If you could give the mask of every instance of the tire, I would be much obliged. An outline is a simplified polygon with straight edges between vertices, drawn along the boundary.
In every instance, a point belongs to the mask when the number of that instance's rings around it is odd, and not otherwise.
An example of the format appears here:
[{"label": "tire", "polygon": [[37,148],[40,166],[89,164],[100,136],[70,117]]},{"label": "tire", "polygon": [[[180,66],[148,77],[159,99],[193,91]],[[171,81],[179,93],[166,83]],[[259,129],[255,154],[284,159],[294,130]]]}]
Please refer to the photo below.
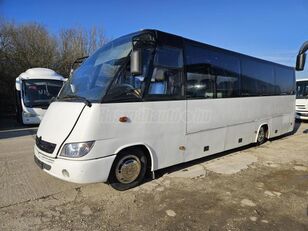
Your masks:
[{"label": "tire", "polygon": [[262,126],[261,128],[260,126],[259,132],[257,138],[257,145],[261,145],[266,142],[267,138],[267,131],[265,127],[266,126]]},{"label": "tire", "polygon": [[[128,149],[119,153],[114,162],[109,175],[109,182],[112,187],[117,190],[122,191],[135,187],[141,184],[144,180],[146,174],[147,164],[147,159],[143,152],[139,149],[133,148],[132,149]],[[126,175],[125,171],[128,171]]]}]

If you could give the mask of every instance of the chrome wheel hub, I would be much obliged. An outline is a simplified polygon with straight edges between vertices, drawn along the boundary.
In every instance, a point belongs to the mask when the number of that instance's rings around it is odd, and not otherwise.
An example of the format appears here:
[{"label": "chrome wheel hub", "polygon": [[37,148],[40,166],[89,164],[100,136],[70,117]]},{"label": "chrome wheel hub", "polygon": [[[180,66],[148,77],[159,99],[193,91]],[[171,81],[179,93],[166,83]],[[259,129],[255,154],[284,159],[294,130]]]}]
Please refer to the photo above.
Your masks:
[{"label": "chrome wheel hub", "polygon": [[119,182],[124,183],[126,184],[131,183],[138,178],[139,175],[141,170],[141,163],[138,157],[137,157],[133,155],[129,155],[122,158],[118,163],[116,167],[116,177]]}]

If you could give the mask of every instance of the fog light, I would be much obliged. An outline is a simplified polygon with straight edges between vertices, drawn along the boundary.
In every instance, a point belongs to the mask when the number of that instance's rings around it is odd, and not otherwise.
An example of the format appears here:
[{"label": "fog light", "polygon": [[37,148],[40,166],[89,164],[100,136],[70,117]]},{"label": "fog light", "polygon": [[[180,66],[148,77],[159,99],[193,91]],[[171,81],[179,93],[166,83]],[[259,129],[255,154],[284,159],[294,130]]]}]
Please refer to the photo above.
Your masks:
[{"label": "fog light", "polygon": [[69,177],[69,172],[65,169],[64,170],[63,168],[62,173],[64,177]]}]

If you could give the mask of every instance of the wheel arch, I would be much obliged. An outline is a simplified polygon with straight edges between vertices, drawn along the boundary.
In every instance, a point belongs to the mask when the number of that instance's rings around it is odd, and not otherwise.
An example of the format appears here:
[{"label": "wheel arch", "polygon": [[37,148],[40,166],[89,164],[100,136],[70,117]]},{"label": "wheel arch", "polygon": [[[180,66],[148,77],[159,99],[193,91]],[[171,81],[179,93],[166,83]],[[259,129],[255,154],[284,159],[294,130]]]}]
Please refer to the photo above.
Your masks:
[{"label": "wheel arch", "polygon": [[266,131],[266,138],[269,139],[270,135],[270,127],[268,123],[261,123],[258,128],[258,129],[256,133],[255,140],[255,144],[257,141],[259,132],[262,126],[265,126],[267,130]]},{"label": "wheel arch", "polygon": [[151,149],[147,144],[143,143],[134,143],[130,144],[124,145],[118,148],[115,152],[116,156],[117,155],[121,152],[128,149],[134,148],[138,148],[142,149],[147,157],[150,161],[150,165],[148,165],[150,171],[153,172],[155,168],[155,162],[156,164],[154,157],[153,151]]}]

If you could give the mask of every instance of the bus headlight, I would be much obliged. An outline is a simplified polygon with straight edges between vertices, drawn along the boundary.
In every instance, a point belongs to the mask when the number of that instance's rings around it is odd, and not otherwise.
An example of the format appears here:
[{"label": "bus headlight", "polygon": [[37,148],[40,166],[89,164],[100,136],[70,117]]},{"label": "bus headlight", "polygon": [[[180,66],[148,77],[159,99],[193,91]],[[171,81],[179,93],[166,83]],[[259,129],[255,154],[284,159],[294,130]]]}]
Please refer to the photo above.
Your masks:
[{"label": "bus headlight", "polygon": [[74,158],[76,158],[84,156],[89,153],[92,148],[94,145],[95,141],[88,141],[90,142],[73,143],[65,144],[61,152],[60,156]]}]

